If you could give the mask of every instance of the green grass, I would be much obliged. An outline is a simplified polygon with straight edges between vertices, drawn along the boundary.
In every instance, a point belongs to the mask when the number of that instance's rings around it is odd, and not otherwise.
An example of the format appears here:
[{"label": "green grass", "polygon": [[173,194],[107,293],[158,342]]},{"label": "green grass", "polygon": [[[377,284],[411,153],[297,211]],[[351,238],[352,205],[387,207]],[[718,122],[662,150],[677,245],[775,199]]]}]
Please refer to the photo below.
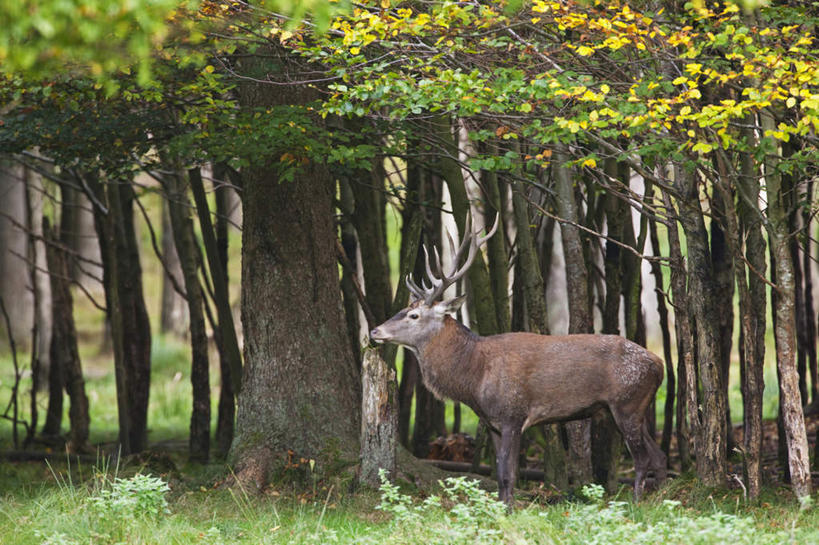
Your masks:
[{"label": "green grass", "polygon": [[761,544],[816,543],[819,539],[819,509],[802,509],[782,491],[766,490],[760,501],[745,503],[737,491],[716,491],[696,488],[689,479],[678,479],[640,503],[632,503],[626,490],[613,497],[603,498],[600,487],[589,486],[576,499],[548,506],[521,500],[511,515],[488,494],[464,479],[449,479],[437,497],[408,496],[395,486],[383,486],[380,495],[367,491],[350,494],[337,482],[319,482],[306,491],[274,487],[260,496],[250,496],[238,487],[220,487],[210,468],[160,475],[161,480],[138,473],[139,468],[47,466],[38,462],[13,466],[0,464],[0,542],[11,545],[92,543],[103,545],[118,543],[151,544],[221,544],[234,543],[273,544],[360,543],[367,544],[452,543],[581,544],[663,543],[686,544]]}]

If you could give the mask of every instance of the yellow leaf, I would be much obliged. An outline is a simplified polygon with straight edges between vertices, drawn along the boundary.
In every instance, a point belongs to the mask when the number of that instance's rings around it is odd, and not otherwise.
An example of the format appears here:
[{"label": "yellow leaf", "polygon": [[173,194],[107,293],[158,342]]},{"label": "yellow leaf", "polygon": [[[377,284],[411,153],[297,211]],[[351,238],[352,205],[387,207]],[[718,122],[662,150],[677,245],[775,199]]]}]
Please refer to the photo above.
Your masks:
[{"label": "yellow leaf", "polygon": [[792,108],[796,103],[796,99],[793,97],[789,97],[786,102],[786,106],[789,108]]},{"label": "yellow leaf", "polygon": [[586,46],[581,46],[577,48],[577,50],[578,54],[582,56],[589,56],[593,54],[594,53],[594,49],[590,47]]},{"label": "yellow leaf", "polygon": [[596,161],[594,158],[590,158],[583,161],[582,166],[591,168],[595,168],[596,166]]},{"label": "yellow leaf", "polygon": [[388,9],[390,6],[390,0],[381,0],[380,2],[380,6],[385,9]]},{"label": "yellow leaf", "polygon": [[602,84],[600,87],[601,92],[605,94],[608,94],[610,90],[610,87],[606,84]]},{"label": "yellow leaf", "polygon": [[287,30],[283,30],[280,36],[280,42],[283,43],[288,39],[292,37],[293,36],[293,32]]}]

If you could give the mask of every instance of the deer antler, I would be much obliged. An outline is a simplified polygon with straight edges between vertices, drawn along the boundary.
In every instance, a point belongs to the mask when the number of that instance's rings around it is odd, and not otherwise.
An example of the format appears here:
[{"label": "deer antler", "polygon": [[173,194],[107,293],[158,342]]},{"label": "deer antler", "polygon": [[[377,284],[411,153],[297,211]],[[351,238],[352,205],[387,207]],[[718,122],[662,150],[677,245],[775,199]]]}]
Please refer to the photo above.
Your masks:
[{"label": "deer antler", "polygon": [[[417,299],[424,299],[426,304],[430,305],[443,295],[445,290],[466,274],[473,262],[481,245],[494,235],[499,225],[500,214],[497,215],[493,227],[484,237],[480,237],[472,228],[472,215],[468,213],[464,237],[457,249],[449,232],[447,230],[447,237],[450,248],[454,255],[450,272],[446,274],[437,248],[433,247],[433,263],[430,262],[430,253],[425,244],[423,248],[425,256],[425,266],[428,285],[423,280],[420,287],[412,280],[411,275],[407,275],[405,282],[411,293]],[[459,267],[459,263],[464,256],[466,252],[466,258],[463,264]],[[433,269],[438,272],[440,276],[433,273]]]}]

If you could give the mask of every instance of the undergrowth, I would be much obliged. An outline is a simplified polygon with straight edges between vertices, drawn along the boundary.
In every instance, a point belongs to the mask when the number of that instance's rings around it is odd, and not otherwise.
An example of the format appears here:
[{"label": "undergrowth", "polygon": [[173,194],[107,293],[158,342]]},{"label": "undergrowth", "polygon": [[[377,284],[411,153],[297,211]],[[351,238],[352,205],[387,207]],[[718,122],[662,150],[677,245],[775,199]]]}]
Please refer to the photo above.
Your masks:
[{"label": "undergrowth", "polygon": [[[264,544],[444,544],[520,544],[615,545],[626,544],[757,545],[819,543],[819,518],[815,508],[772,495],[755,503],[741,503],[740,497],[727,492],[728,497],[716,496],[677,482],[639,503],[606,496],[600,486],[588,485],[572,500],[552,505],[520,504],[511,513],[476,481],[461,477],[447,477],[433,495],[409,494],[383,477],[378,495],[339,493],[339,487],[318,482],[310,494],[271,488],[261,495],[250,495],[240,487],[221,488],[197,475],[153,475],[148,472],[101,466],[90,471],[50,469],[34,464],[0,465],[0,543],[12,545],[44,544],[65,545],[164,544],[168,543],[214,545],[241,543]],[[11,481],[3,477],[13,470],[18,476]]]}]

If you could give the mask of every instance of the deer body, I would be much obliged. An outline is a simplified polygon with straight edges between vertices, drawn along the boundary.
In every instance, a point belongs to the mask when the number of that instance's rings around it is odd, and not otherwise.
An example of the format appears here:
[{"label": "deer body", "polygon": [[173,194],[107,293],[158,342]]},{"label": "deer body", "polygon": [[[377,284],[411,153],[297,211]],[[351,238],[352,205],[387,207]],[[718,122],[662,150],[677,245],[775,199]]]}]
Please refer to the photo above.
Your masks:
[{"label": "deer body", "polygon": [[[390,342],[406,346],[416,354],[425,385],[439,398],[450,398],[468,405],[488,425],[497,457],[499,498],[511,505],[523,430],[538,423],[565,421],[589,416],[597,410],[609,409],[634,459],[635,469],[634,495],[639,499],[648,470],[653,470],[658,482],[666,477],[666,458],[648,431],[646,412],[663,378],[664,368],[660,359],[639,345],[615,335],[580,335],[550,336],[527,333],[509,333],[484,337],[477,335],[451,317],[464,301],[464,295],[448,301],[437,301],[445,289],[466,272],[480,244],[494,233],[494,227],[488,236],[475,242],[471,230],[455,256],[456,265],[469,243],[469,256],[462,267],[438,280],[432,273],[427,252],[427,273],[433,287],[420,288],[408,278],[407,283],[415,299],[409,306],[370,332],[376,342]],[[436,250],[437,269],[442,269]]]}]

